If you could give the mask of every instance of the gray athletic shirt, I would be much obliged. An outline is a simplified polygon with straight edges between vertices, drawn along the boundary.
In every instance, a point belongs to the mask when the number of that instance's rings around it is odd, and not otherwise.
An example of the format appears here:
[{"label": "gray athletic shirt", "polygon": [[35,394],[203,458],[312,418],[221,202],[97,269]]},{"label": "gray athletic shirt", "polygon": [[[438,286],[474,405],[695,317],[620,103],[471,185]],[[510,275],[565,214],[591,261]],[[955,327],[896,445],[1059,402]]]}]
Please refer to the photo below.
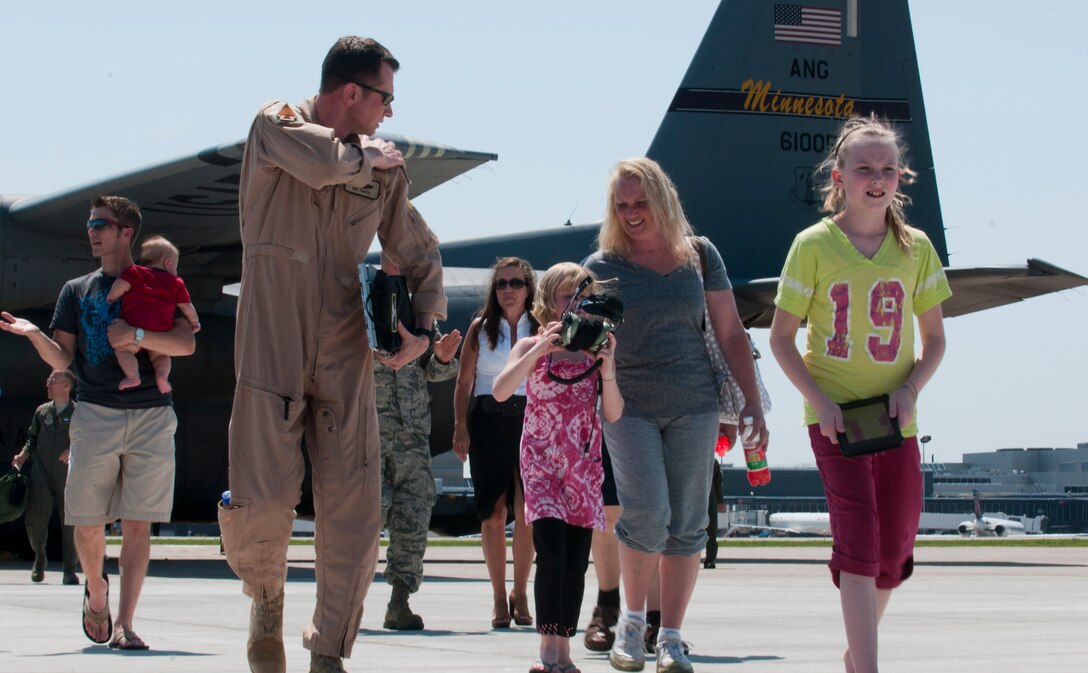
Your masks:
[{"label": "gray athletic shirt", "polygon": [[[625,404],[624,414],[644,418],[680,416],[718,411],[718,401],[714,371],[706,351],[703,331],[704,305],[703,289],[696,266],[686,265],[664,276],[620,257],[598,251],[584,260],[583,264],[603,280],[614,280],[610,288],[624,303],[624,323],[616,330],[617,346],[616,359],[617,379]],[[699,237],[707,252],[705,285],[708,290],[732,289],[719,251],[704,237]]]}]

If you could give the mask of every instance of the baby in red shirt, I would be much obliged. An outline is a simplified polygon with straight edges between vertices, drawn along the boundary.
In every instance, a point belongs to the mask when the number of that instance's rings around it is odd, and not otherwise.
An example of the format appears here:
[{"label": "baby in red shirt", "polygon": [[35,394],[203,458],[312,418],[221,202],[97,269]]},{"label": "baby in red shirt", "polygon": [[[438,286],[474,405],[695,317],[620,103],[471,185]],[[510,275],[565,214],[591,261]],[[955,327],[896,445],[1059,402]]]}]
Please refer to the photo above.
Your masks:
[{"label": "baby in red shirt", "polygon": [[[134,265],[125,270],[113,284],[107,298],[111,304],[123,298],[120,315],[130,325],[152,331],[168,331],[173,328],[175,311],[179,310],[189,322],[195,334],[200,330],[200,322],[184,282],[176,275],[180,251],[163,236],[155,236],[146,240],[141,247],[141,262],[148,266]],[[136,387],[140,382],[136,353],[142,350],[137,345],[132,345],[115,349],[115,355],[125,376],[118,386],[120,390]],[[164,394],[171,392],[169,377],[171,369],[171,358],[165,354],[148,351],[155,373],[157,389]]]}]

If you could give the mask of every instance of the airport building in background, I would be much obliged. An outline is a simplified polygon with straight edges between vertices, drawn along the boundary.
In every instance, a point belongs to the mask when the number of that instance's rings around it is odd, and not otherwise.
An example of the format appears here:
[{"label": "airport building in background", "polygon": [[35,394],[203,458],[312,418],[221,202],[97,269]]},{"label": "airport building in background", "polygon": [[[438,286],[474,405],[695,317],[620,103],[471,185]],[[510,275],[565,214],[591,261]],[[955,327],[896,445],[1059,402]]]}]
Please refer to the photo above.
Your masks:
[{"label": "airport building in background", "polygon": [[[1073,448],[1009,448],[996,451],[964,454],[961,463],[928,463],[923,465],[925,513],[962,514],[965,518],[973,517],[974,493],[978,493],[983,511],[1028,517],[1046,516],[1048,533],[1088,533],[1088,441]],[[779,468],[772,465],[772,482],[766,486],[753,488],[747,481],[745,467],[728,464],[723,465],[723,487],[726,508],[742,510],[764,510],[768,513],[826,512],[827,508],[820,477],[815,467],[797,468]]]}]

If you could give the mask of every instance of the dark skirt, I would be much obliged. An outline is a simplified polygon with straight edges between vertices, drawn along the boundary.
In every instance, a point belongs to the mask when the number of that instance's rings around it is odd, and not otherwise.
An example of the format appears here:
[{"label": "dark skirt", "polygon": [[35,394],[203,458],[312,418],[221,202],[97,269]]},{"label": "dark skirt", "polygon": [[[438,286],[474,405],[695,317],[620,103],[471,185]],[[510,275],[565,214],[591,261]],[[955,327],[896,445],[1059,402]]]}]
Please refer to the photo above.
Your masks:
[{"label": "dark skirt", "polygon": [[474,486],[476,510],[479,519],[483,521],[491,517],[497,500],[507,494],[507,506],[512,511],[515,479],[520,483],[519,455],[522,430],[524,418],[525,396],[515,396],[502,403],[498,403],[489,395],[477,396],[475,407],[469,417],[470,446],[469,451],[471,478]]},{"label": "dark skirt", "polygon": [[604,477],[601,489],[603,502],[604,506],[620,506],[610,455],[607,450],[606,442],[602,440],[602,444],[601,448],[602,456],[602,465]]}]

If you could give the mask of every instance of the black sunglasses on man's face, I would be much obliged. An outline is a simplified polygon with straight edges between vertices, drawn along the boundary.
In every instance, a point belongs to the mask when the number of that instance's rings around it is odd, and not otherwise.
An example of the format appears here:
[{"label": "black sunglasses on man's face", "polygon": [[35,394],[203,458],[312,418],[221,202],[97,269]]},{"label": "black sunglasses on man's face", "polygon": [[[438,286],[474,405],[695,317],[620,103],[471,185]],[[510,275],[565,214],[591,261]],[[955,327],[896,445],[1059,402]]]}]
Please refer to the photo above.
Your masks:
[{"label": "black sunglasses on man's face", "polygon": [[105,230],[113,226],[121,227],[121,223],[115,220],[104,218],[97,218],[87,221],[87,228],[100,232]]},{"label": "black sunglasses on man's face", "polygon": [[359,82],[351,82],[368,91],[379,94],[381,97],[382,106],[389,106],[394,100],[394,94]]}]

